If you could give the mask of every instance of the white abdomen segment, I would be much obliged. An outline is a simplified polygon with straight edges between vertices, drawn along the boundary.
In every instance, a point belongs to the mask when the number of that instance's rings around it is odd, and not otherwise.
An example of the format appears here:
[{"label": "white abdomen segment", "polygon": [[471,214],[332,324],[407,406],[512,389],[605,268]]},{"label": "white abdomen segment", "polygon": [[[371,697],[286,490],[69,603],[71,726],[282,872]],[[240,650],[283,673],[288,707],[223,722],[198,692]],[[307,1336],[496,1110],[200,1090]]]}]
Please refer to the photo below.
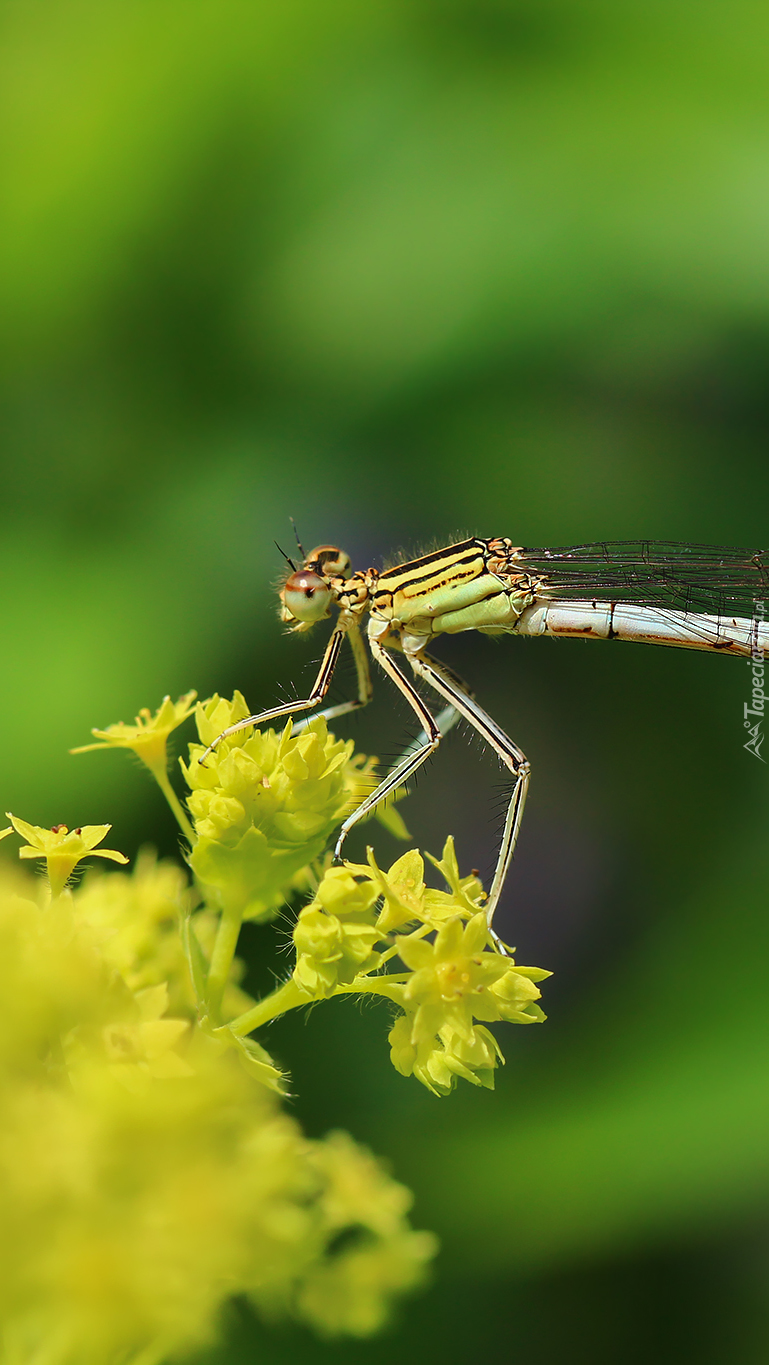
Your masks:
[{"label": "white abdomen segment", "polygon": [[530,636],[545,635],[592,639],[616,639],[707,650],[714,650],[746,656],[769,651],[769,622],[745,618],[681,612],[648,606],[594,601],[547,600],[540,598],[522,612],[514,633]]}]

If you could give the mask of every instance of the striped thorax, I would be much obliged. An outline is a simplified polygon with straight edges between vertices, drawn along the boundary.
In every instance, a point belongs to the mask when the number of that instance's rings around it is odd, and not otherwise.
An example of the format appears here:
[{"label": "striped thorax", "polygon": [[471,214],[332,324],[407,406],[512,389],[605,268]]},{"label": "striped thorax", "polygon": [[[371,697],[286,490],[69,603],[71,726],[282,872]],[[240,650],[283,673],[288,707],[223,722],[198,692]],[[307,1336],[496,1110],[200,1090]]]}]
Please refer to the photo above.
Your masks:
[{"label": "striped thorax", "polygon": [[347,575],[339,572],[340,564],[350,564],[342,552],[327,546],[312,550],[302,569],[291,574],[281,590],[282,620],[293,622],[293,629],[304,630],[329,613],[332,603],[359,620],[367,611],[372,617],[368,633],[382,639],[415,641],[443,633],[455,633],[475,629],[490,633],[513,630],[524,611],[535,602],[537,579],[521,569],[516,560],[517,551],[509,540],[471,538],[379,573],[374,569]]}]

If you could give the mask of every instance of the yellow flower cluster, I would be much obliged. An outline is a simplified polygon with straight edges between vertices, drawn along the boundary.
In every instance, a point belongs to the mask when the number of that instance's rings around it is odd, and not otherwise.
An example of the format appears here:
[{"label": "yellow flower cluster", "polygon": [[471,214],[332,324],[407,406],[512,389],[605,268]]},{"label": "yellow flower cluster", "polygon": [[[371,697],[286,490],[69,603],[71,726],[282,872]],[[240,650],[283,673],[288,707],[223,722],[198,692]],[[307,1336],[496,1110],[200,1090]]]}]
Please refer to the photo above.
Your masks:
[{"label": "yellow flower cluster", "polygon": [[327,998],[334,994],[340,984],[349,985],[360,973],[374,970],[379,964],[382,955],[374,951],[374,946],[381,938],[371,912],[379,896],[378,888],[370,882],[358,882],[346,867],[332,867],[326,871],[313,900],[299,915],[293,934],[297,957],[293,980],[313,999]]},{"label": "yellow flower cluster", "polygon": [[[447,840],[441,861],[431,859],[446,880],[448,891],[433,891],[424,886],[424,861],[415,850],[404,854],[385,874],[369,852],[369,865],[328,869],[311,904],[300,912],[294,932],[297,959],[293,984],[306,998],[321,999],[343,991],[364,991],[382,994],[403,1008],[390,1033],[392,1063],[403,1075],[414,1075],[435,1094],[448,1094],[458,1077],[493,1089],[495,1067],[503,1055],[485,1023],[502,1021],[528,1024],[544,1020],[535,983],[550,974],[542,969],[518,966],[512,958],[495,950],[482,908],[484,890],[475,876],[460,878],[452,840]],[[378,968],[397,954],[408,973],[379,973]]]},{"label": "yellow flower cluster", "polygon": [[[21,1365],[105,1365],[137,1356],[153,1362],[211,1341],[222,1302],[231,1293],[245,1294],[267,1314],[290,1312],[324,1332],[370,1333],[383,1323],[393,1294],[418,1284],[434,1251],[433,1238],[410,1229],[406,1216],[410,1197],[366,1152],[340,1133],[322,1142],[308,1142],[269,1089],[255,1083],[230,1051],[191,1023],[190,985],[183,981],[183,953],[171,941],[189,893],[178,870],[145,859],[134,874],[89,875],[79,889],[50,898],[42,883],[18,874],[0,874],[0,1103],[4,1117],[0,1142],[0,1308],[6,1353]],[[169,995],[181,1017],[166,1017]]]},{"label": "yellow flower cluster", "polygon": [[[422,856],[412,849],[383,872],[370,849],[366,865],[320,866],[330,836],[375,785],[374,764],[328,733],[323,717],[281,732],[241,729],[200,759],[224,729],[250,714],[242,696],[197,704],[198,739],[182,769],[190,789],[186,811],[168,779],[167,738],[191,714],[194,692],[95,733],[99,747],[129,748],[142,758],[164,792],[188,844],[193,888],[180,869],[143,854],[132,872],[91,872],[73,892],[66,885],[79,861],[94,856],[124,862],[123,854],[98,848],[110,826],[40,829],[11,816],[12,828],[27,840],[21,857],[45,859],[50,888],[0,881],[0,984],[7,1006],[0,1038],[0,1097],[6,1118],[0,1145],[0,1206],[7,1265],[0,1260],[0,1299],[9,1350],[20,1364],[104,1365],[138,1356],[147,1365],[211,1339],[220,1304],[230,1294],[246,1294],[265,1314],[290,1313],[325,1333],[369,1334],[383,1324],[393,1297],[421,1282],[435,1241],[407,1224],[410,1195],[344,1133],[310,1143],[279,1106],[285,1079],[252,1033],[282,1012],[339,994],[379,994],[399,1009],[389,1037],[394,1066],[442,1096],[461,1078],[491,1087],[501,1054],[488,1023],[541,1021],[537,983],[549,973],[520,966],[498,949],[486,925],[484,889],[476,876],[460,877],[451,838],[435,864],[447,889],[428,888]],[[295,970],[269,996],[254,1002],[239,988],[238,936],[244,918],[267,920],[299,889],[315,891],[295,922]],[[408,836],[392,805],[378,815],[396,837]]]},{"label": "yellow flower cluster", "polygon": [[237,692],[231,703],[217,697],[198,705],[196,716],[201,745],[191,744],[189,765],[182,765],[191,793],[188,801],[196,836],[190,863],[197,880],[205,887],[215,889],[224,907],[236,907],[245,918],[270,919],[279,911],[293,878],[322,853],[332,832],[374,787],[373,762],[353,757],[353,743],[335,740],[322,717],[311,720],[303,731],[294,737],[290,721],[282,732],[243,730],[225,739],[202,765],[199,761],[204,749],[223,729],[250,714],[242,696]]},{"label": "yellow flower cluster", "polygon": [[[441,860],[429,859],[443,876],[446,891],[425,886],[423,857],[413,849],[383,872],[369,849],[367,865],[327,866],[321,877],[317,862],[335,828],[373,787],[373,761],[353,755],[352,746],[329,735],[324,718],[315,716],[295,735],[290,721],[281,734],[245,728],[223,738],[211,753],[206,750],[229,727],[250,715],[245,699],[237,692],[231,703],[216,696],[195,708],[200,743],[190,745],[189,765],[181,765],[191,791],[188,802],[194,830],[183,811],[179,822],[190,834],[189,862],[207,909],[184,919],[184,946],[198,1017],[213,1038],[237,1050],[251,1074],[278,1091],[285,1081],[267,1053],[249,1034],[285,1010],[342,993],[379,994],[400,1007],[390,1033],[391,1059],[402,1075],[413,1075],[437,1095],[448,1094],[459,1077],[492,1088],[496,1064],[504,1059],[488,1023],[543,1021],[538,983],[550,973],[517,965],[489,933],[484,910],[485,892],[476,875],[460,877],[452,839],[447,840]],[[243,918],[272,919],[294,889],[315,885],[315,895],[298,916],[293,934],[297,960],[291,978],[256,1004],[237,997],[235,951]],[[167,735],[190,714],[194,692],[173,705],[167,697],[154,717],[141,711],[135,726],[117,725],[96,733],[103,743],[132,748],[162,770],[159,782],[164,791]],[[392,806],[383,818],[397,836],[407,834]],[[397,957],[406,971],[389,968]]]}]

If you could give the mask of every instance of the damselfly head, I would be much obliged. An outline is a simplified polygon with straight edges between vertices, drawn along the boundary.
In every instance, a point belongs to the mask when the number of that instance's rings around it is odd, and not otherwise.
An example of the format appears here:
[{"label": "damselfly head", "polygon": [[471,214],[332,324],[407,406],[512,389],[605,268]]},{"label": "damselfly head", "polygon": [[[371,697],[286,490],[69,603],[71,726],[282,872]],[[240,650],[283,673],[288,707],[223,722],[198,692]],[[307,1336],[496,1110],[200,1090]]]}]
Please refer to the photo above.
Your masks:
[{"label": "damselfly head", "polygon": [[298,629],[306,629],[328,615],[329,608],[333,600],[333,592],[328,583],[317,573],[307,568],[303,568],[291,574],[280,591],[282,606],[281,617],[284,621],[296,623]]},{"label": "damselfly head", "polygon": [[319,574],[331,578],[340,577],[346,580],[351,576],[352,571],[350,557],[336,546],[322,545],[312,550],[305,560],[304,569],[313,570]]}]

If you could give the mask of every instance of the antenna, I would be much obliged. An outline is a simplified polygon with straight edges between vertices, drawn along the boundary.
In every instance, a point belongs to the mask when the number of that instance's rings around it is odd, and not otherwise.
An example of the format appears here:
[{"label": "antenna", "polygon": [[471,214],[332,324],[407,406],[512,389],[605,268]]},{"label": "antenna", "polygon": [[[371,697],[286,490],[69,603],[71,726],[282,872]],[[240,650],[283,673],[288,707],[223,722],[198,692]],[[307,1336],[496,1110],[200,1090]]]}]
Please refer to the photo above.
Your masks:
[{"label": "antenna", "polygon": [[293,517],[289,517],[294,533],[297,545],[303,560],[307,557],[306,556],[301,542],[298,533]]},{"label": "antenna", "polygon": [[297,570],[296,566],[293,561],[282,549],[275,540],[275,545],[279,552],[282,556],[287,562],[291,568],[293,572],[296,572]]}]

